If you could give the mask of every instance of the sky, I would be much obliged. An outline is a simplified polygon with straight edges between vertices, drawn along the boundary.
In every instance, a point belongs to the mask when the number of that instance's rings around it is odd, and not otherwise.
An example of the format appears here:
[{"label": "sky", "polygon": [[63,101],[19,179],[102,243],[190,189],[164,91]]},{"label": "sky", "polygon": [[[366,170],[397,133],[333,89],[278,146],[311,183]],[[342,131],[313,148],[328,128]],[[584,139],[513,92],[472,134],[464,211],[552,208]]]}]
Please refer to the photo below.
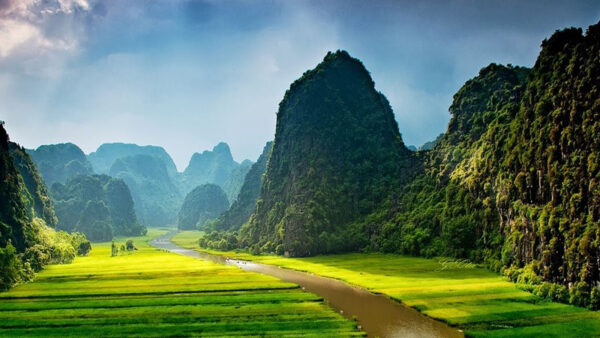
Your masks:
[{"label": "sky", "polygon": [[184,169],[193,153],[209,149],[221,141],[228,143],[236,160],[256,160],[266,141],[273,139],[278,105],[289,85],[305,71],[314,68],[328,52],[343,49],[363,61],[381,92],[389,98],[405,144],[418,146],[444,132],[450,117],[448,111],[453,95],[466,81],[491,62],[527,66],[534,65],[542,41],[558,29],[572,26],[585,28],[600,20],[600,1],[520,1],[512,0],[412,1],[206,0],[202,1],[182,0],[0,0],[0,117],[13,140],[28,148],[50,143],[73,142],[89,154],[104,142],[123,142],[163,146],[172,156],[179,170]]}]

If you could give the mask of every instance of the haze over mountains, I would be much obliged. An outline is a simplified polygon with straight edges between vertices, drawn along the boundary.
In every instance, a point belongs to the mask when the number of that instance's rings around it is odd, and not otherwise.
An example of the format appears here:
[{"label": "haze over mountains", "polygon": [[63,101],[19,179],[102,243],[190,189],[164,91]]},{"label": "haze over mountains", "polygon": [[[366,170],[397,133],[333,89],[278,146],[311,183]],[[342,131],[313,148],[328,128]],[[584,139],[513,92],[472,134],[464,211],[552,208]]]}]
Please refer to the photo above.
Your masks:
[{"label": "haze over mountains", "polygon": [[40,173],[51,187],[55,182],[63,184],[80,175],[102,174],[124,181],[130,191],[137,218],[141,224],[148,226],[161,226],[175,224],[177,220],[177,215],[187,194],[196,187],[203,184],[216,184],[224,190],[228,200],[228,205],[234,201],[253,162],[248,160],[238,163],[234,161],[228,145],[222,142],[216,145],[213,150],[193,154],[188,166],[183,172],[179,173],[172,159],[162,147],[120,143],[107,143],[102,145],[95,151],[86,156],[81,149],[71,143],[41,146],[34,150],[28,150],[40,169]]}]

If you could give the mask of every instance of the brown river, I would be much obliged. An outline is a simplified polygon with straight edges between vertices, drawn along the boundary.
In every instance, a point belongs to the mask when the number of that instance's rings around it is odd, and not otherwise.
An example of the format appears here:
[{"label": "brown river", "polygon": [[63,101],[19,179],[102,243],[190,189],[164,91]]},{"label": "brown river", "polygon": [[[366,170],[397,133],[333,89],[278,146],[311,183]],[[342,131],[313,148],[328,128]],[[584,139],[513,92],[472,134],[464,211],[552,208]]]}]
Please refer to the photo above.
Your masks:
[{"label": "brown river", "polygon": [[300,285],[303,289],[323,297],[328,305],[338,311],[345,317],[351,319],[356,316],[360,328],[370,337],[463,337],[462,332],[443,323],[434,320],[407,306],[393,300],[384,295],[371,293],[365,289],[350,285],[342,281],[299,271],[281,268],[277,266],[230,259],[222,256],[199,252],[178,246],[169,240],[175,233],[169,233],[154,240],[150,244],[156,247],[180,254],[223,264],[238,266],[244,270],[265,274]]}]

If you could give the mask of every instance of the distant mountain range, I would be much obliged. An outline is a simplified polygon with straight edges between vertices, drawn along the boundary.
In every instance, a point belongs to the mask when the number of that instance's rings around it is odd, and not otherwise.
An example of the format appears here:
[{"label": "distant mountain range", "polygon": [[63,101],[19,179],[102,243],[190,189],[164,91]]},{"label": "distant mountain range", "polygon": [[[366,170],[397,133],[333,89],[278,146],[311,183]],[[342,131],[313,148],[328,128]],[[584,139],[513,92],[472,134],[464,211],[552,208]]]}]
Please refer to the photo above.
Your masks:
[{"label": "distant mountain range", "polygon": [[253,163],[248,160],[238,163],[233,160],[229,146],[225,143],[219,143],[212,150],[194,154],[191,158],[188,167],[182,172],[178,172],[172,158],[162,147],[120,143],[104,143],[95,151],[86,156],[80,148],[71,143],[52,145],[44,145],[28,152],[36,163],[42,176],[49,186],[58,183],[63,184],[80,175],[102,174],[121,179],[127,184],[134,202],[134,208],[140,223],[149,226],[161,226],[175,224],[185,196],[196,187],[205,184],[216,184],[225,192],[229,204],[235,201],[247,173]]}]

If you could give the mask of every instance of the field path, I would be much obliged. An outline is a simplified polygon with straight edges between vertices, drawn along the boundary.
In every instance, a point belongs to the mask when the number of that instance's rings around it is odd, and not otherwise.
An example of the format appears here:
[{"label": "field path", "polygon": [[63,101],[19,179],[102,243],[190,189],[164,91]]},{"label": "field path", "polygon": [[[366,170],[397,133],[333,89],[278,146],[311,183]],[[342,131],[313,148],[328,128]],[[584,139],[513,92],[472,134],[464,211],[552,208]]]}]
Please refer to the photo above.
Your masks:
[{"label": "field path", "polygon": [[371,337],[460,337],[464,335],[456,329],[426,316],[416,310],[395,301],[381,294],[374,294],[362,288],[352,286],[342,281],[299,271],[280,268],[276,266],[238,260],[229,259],[223,256],[209,254],[181,247],[173,243],[170,238],[176,233],[172,232],[155,239],[149,243],[153,246],[183,255],[229,265],[234,265],[246,270],[273,276],[287,282],[296,283],[306,290],[324,298],[328,304],[348,318],[357,318],[362,329]]}]

